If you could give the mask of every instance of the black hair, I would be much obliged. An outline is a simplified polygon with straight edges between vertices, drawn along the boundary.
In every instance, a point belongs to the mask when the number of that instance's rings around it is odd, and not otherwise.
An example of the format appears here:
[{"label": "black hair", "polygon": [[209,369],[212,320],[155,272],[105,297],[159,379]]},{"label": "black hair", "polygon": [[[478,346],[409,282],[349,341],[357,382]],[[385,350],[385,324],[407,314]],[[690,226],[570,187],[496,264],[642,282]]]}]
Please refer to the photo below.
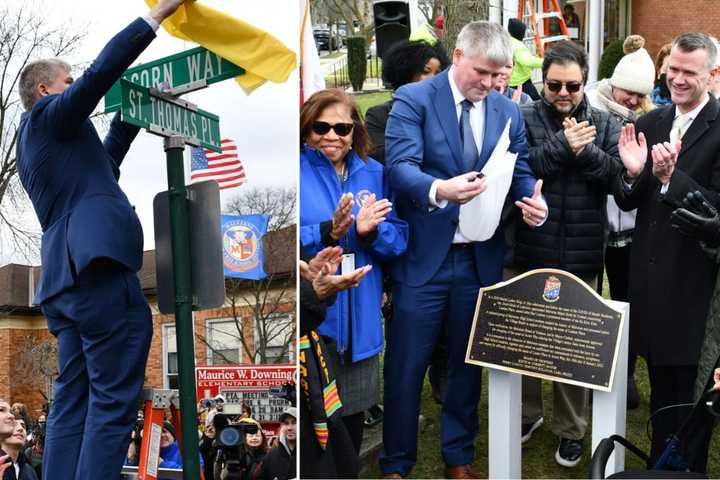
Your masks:
[{"label": "black hair", "polygon": [[545,54],[543,61],[542,70],[543,80],[545,80],[550,66],[554,64],[567,65],[575,62],[580,68],[582,72],[583,83],[587,81],[589,67],[587,53],[574,42],[567,40],[563,40],[553,44],[553,45]]},{"label": "black hair", "polygon": [[507,29],[509,34],[514,38],[520,41],[523,41],[526,31],[527,26],[520,19],[514,18],[509,19]]},{"label": "black hair", "polygon": [[449,66],[450,61],[444,48],[439,42],[433,46],[424,41],[402,41],[395,44],[387,51],[383,57],[382,78],[385,83],[390,85],[395,89],[412,82],[415,77],[422,74],[427,63],[430,59],[435,58],[440,62],[440,69],[443,70]]}]

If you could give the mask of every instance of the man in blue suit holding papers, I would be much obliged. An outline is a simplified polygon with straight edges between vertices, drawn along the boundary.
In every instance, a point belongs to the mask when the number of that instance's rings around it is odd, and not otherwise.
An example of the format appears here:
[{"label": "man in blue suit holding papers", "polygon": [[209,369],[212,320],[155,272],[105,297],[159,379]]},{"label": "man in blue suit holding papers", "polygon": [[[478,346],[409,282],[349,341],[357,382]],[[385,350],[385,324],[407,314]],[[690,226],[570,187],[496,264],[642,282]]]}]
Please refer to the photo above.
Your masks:
[{"label": "man in blue suit holding papers", "polygon": [[[460,206],[482,194],[494,179],[480,175],[510,119],[509,151],[517,155],[510,191],[527,224],[533,227],[541,224],[547,216],[547,207],[540,194],[541,182],[536,180],[528,164],[528,152],[523,119],[518,106],[492,89],[512,57],[510,37],[501,26],[487,22],[472,22],[464,27],[458,37],[451,69],[428,80],[407,85],[397,90],[386,131],[386,146],[390,184],[395,191],[397,215],[407,221],[410,229],[407,253],[396,262],[392,270],[394,314],[385,361],[385,408],[384,443],[380,463],[386,478],[399,478],[408,474],[416,461],[419,400],[425,370],[443,324],[448,332],[448,383],[441,414],[441,443],[447,478],[473,478],[474,441],[478,430],[477,407],[481,389],[481,369],[463,362],[479,289],[502,280],[504,248],[502,227],[498,227],[488,240],[472,241],[462,234],[459,218]],[[499,157],[512,162],[512,156]]]},{"label": "man in blue suit holding papers", "polygon": [[119,479],[136,410],[136,401],[141,391],[152,332],[151,314],[136,275],[142,264],[143,235],[139,219],[118,184],[119,167],[139,129],[120,121],[119,113],[115,115],[106,138],[102,143],[89,118],[102,97],[154,38],[159,24],[176,10],[183,0],[161,0],[146,16],[135,20],[111,40],[80,78],[72,80],[69,65],[57,59],[41,60],[29,63],[22,71],[19,82],[19,94],[26,111],[22,114],[16,150],[18,171],[22,184],[29,195],[43,230],[41,253],[42,273],[35,300],[47,318],[49,331],[57,338],[59,374],[56,380],[54,403],[48,419],[43,470],[44,479]]}]

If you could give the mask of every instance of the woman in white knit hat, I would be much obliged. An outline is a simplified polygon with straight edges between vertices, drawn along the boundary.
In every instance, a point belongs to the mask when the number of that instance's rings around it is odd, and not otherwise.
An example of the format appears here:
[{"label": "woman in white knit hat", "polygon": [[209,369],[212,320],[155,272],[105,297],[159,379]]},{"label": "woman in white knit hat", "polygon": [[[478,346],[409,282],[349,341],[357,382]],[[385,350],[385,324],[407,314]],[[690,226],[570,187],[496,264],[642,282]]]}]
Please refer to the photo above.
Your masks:
[{"label": "woman in white knit hat", "polygon": [[[638,117],[655,108],[650,98],[653,89],[655,77],[655,68],[653,60],[644,48],[644,38],[638,35],[631,35],[624,41],[624,50],[626,54],[618,63],[611,77],[587,86],[585,91],[589,103],[594,107],[608,112],[622,123],[635,123]],[[631,243],[635,222],[636,211],[625,212],[619,209],[612,195],[607,200],[608,235],[605,253],[605,270],[607,274],[611,298],[620,301],[628,301],[628,274]],[[636,355],[630,351],[628,362],[628,379],[627,406],[631,409],[637,408],[640,398],[635,384],[634,375]]]},{"label": "woman in white knit hat", "polygon": [[585,90],[588,100],[592,106],[608,112],[615,116],[621,123],[635,122],[639,116],[655,108],[649,98],[653,89],[655,77],[655,69],[653,61],[647,51],[643,48],[644,40],[640,35],[631,35],[626,41],[624,47],[627,53],[618,63],[611,78],[601,80],[587,86]]}]

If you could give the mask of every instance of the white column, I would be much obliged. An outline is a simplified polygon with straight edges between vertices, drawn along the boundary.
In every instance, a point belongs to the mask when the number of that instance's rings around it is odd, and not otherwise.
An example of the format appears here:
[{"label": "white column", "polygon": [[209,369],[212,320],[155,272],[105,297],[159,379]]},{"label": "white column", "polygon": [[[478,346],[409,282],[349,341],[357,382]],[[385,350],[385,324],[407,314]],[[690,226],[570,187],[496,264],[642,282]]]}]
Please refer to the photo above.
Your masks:
[{"label": "white column", "polygon": [[517,18],[517,14],[520,0],[502,0],[502,15],[503,25],[506,26],[510,18]]},{"label": "white column", "polygon": [[[620,336],[618,355],[611,392],[593,391],[592,430],[592,452],[594,452],[601,440],[615,434],[625,437],[626,431],[627,366],[630,313],[629,304],[624,302],[607,301],[614,308],[624,312],[625,319]],[[609,475],[624,470],[624,447],[617,446],[608,460],[605,475]]]},{"label": "white column", "polygon": [[503,0],[491,0],[489,7],[489,21],[495,23],[502,24],[500,25],[506,26],[503,22],[502,7]]},{"label": "white column", "polygon": [[488,368],[489,372],[488,398],[489,404],[488,424],[489,460],[489,479],[521,479],[521,421],[522,417],[521,406],[521,375]]},{"label": "white column", "polygon": [[604,33],[604,0],[587,0],[586,4],[587,12],[586,25],[589,35],[588,57],[589,63],[589,69],[588,82],[590,82],[598,80],[598,68],[601,54],[603,49]]}]

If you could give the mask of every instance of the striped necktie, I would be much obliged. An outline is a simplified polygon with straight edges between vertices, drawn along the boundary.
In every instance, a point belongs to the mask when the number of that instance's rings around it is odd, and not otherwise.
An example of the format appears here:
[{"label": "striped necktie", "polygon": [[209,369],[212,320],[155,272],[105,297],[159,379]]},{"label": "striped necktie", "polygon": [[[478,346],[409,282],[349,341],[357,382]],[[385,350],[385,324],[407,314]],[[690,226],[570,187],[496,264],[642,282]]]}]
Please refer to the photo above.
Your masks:
[{"label": "striped necktie", "polygon": [[462,110],[460,120],[460,135],[463,148],[463,158],[464,166],[466,171],[471,171],[477,163],[479,156],[472,129],[470,123],[470,110],[474,107],[473,103],[466,99],[461,102]]}]

